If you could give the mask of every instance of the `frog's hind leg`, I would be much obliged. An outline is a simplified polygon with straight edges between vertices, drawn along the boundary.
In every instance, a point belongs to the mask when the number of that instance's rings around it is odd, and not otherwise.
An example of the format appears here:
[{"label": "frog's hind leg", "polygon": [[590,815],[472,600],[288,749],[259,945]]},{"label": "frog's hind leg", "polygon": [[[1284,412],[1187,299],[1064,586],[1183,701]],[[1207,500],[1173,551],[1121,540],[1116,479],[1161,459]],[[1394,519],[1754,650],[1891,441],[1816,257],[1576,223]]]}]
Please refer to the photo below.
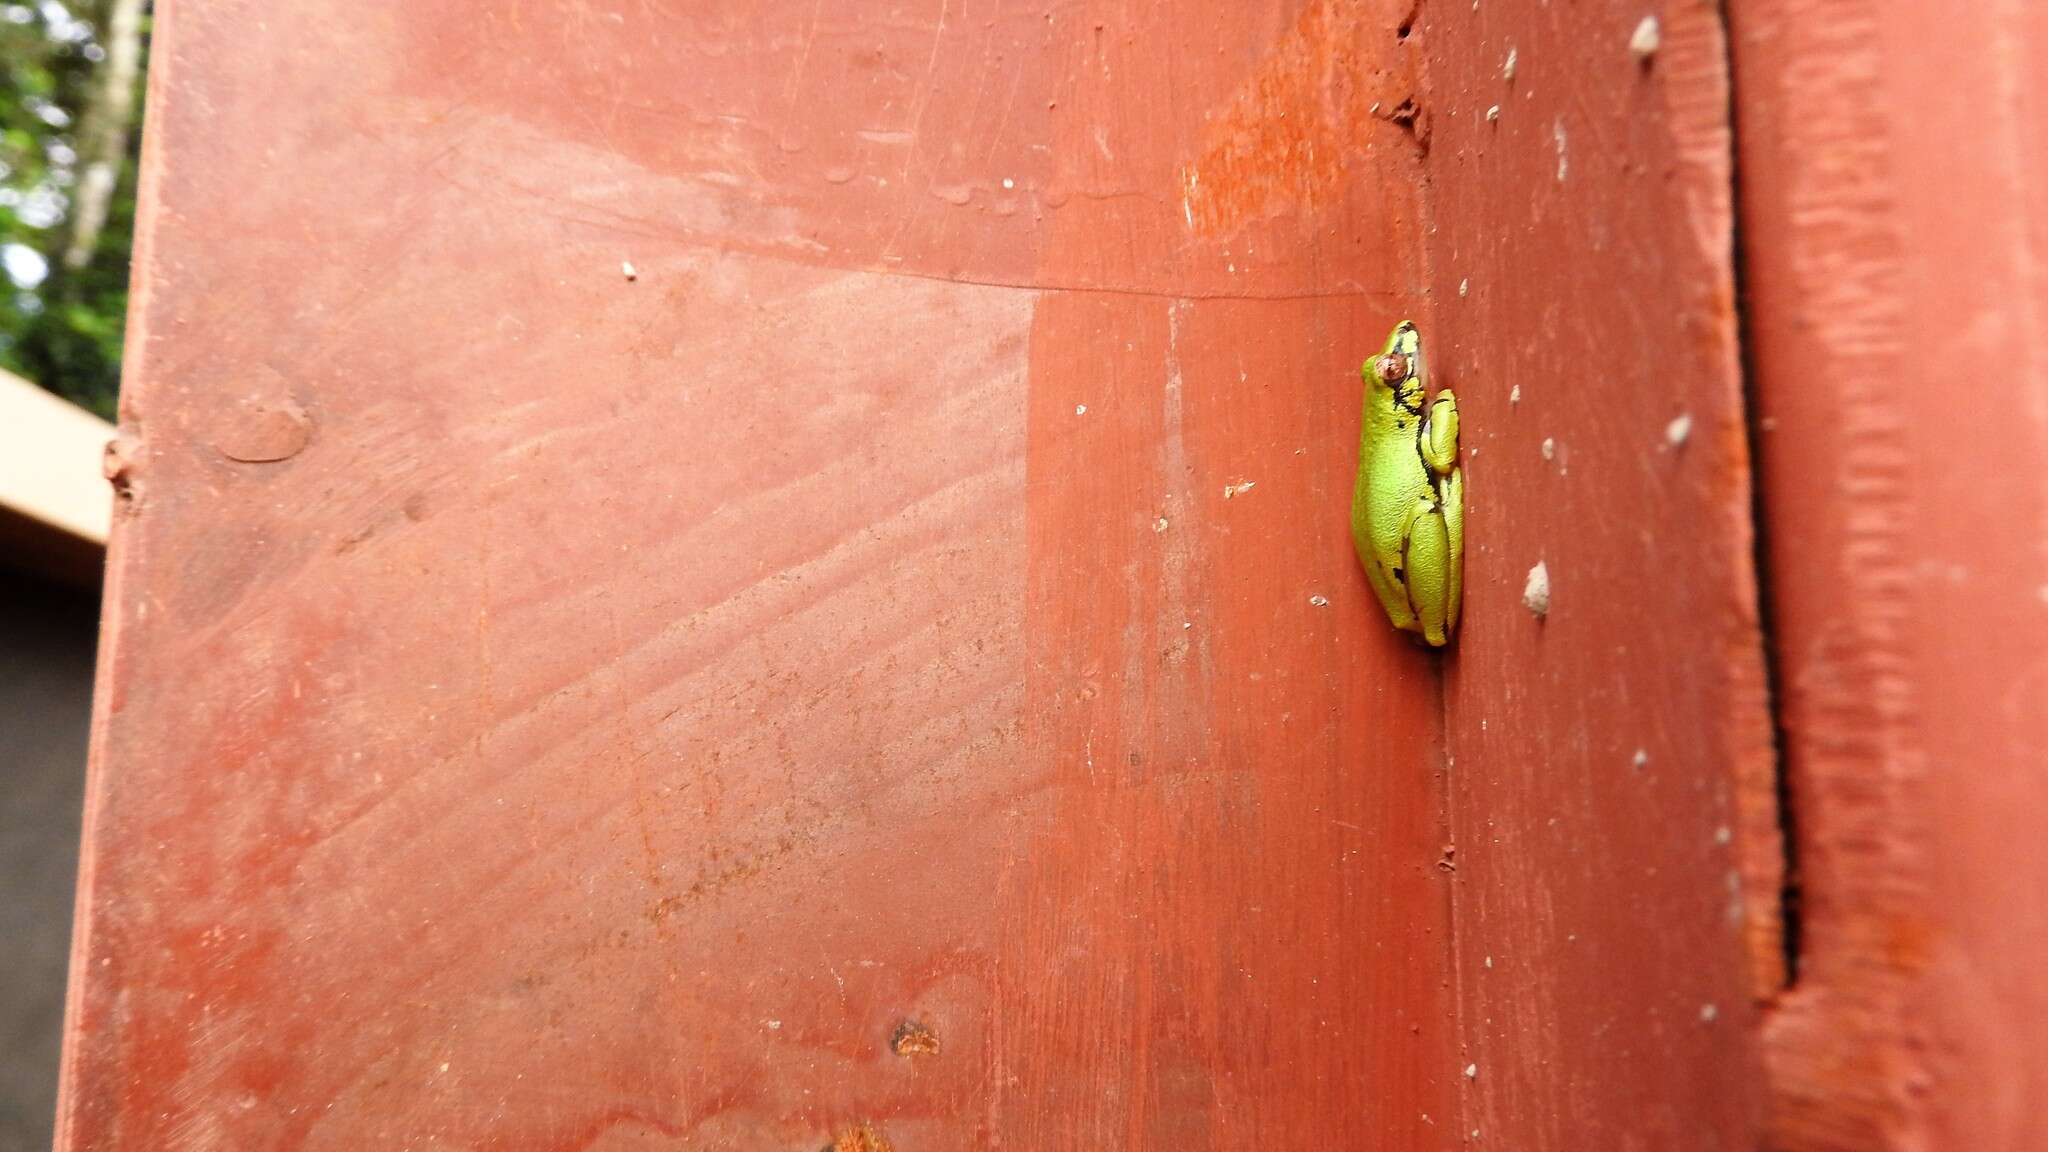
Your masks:
[{"label": "frog's hind leg", "polygon": [[1418,630],[1429,645],[1441,647],[1448,641],[1448,621],[1454,620],[1456,580],[1450,568],[1451,548],[1447,523],[1440,507],[1431,502],[1425,502],[1426,512],[1416,516],[1411,525],[1404,573],[1408,600],[1417,615]]},{"label": "frog's hind leg", "polygon": [[1412,612],[1408,607],[1407,593],[1398,560],[1391,564],[1381,560],[1378,544],[1366,530],[1364,520],[1354,514],[1352,529],[1354,548],[1372,590],[1396,628],[1413,631],[1417,626]]},{"label": "frog's hind leg", "polygon": [[1412,631],[1417,629],[1415,617],[1408,607],[1408,593],[1399,567],[1390,567],[1368,558],[1364,566],[1371,587],[1385,609],[1393,626],[1399,629]]}]

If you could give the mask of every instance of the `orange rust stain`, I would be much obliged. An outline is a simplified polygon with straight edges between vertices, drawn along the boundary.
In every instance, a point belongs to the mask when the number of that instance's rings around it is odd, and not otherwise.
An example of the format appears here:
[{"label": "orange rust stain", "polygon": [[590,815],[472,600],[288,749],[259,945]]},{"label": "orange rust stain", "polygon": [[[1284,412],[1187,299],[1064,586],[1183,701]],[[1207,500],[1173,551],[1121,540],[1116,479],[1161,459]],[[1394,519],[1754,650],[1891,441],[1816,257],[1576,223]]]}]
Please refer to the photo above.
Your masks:
[{"label": "orange rust stain", "polygon": [[861,1124],[842,1131],[834,1140],[828,1152],[891,1152],[891,1144],[869,1124]]},{"label": "orange rust stain", "polygon": [[891,1040],[891,1047],[896,1054],[908,1057],[939,1054],[941,1047],[938,1037],[926,1025],[914,1020],[904,1020],[897,1028]]},{"label": "orange rust stain", "polygon": [[[1364,143],[1372,117],[1396,119],[1396,109],[1407,109],[1406,125],[1419,133],[1411,56],[1364,49],[1370,37],[1402,38],[1398,20],[1360,5],[1320,0],[1309,5],[1265,60],[1206,127],[1197,159],[1183,166],[1178,176],[1189,223],[1202,234],[1229,233],[1252,221],[1295,209],[1312,214],[1320,204],[1331,202],[1344,184],[1346,165],[1372,155]],[[1370,66],[1370,60],[1395,60],[1394,68]]]}]

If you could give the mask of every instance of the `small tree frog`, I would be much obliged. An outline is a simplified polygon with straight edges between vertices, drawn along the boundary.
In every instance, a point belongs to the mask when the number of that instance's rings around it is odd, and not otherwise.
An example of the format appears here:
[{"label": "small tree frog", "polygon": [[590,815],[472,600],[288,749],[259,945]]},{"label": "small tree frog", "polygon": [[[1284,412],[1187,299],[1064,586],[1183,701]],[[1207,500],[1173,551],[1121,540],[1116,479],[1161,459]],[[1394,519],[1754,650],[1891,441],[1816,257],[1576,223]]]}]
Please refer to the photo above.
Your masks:
[{"label": "small tree frog", "polygon": [[1395,327],[1383,351],[1363,365],[1364,403],[1359,460],[1351,516],[1353,543],[1369,582],[1395,627],[1418,634],[1432,648],[1446,645],[1458,622],[1462,589],[1463,532],[1462,471],[1458,464],[1458,420],[1454,394],[1445,389],[1432,401],[1426,401],[1427,377],[1421,339],[1413,323],[1404,321]]}]

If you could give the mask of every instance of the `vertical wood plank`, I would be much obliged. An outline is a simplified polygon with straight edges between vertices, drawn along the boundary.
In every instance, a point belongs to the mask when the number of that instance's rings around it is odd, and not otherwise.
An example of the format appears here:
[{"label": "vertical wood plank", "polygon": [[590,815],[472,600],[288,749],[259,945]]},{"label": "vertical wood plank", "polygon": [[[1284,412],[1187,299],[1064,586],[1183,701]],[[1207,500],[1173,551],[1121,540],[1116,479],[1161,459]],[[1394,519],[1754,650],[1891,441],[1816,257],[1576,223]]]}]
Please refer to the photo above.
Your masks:
[{"label": "vertical wood plank", "polygon": [[[1732,271],[1731,146],[1723,33],[1714,4],[1423,5],[1418,29],[1426,54],[1431,309],[1439,383],[1457,389],[1463,420],[1468,496],[1467,625],[1446,665],[1456,1003],[1466,1097],[1459,1135],[1508,1148],[1754,1148],[1761,1126],[1758,998],[1776,990],[1778,865],[1770,735],[1751,554],[1749,473]],[[1547,617],[1523,606],[1530,571],[1540,563],[1549,580]],[[1659,16],[1654,54],[1630,50],[1644,16]]]},{"label": "vertical wood plank", "polygon": [[2048,995],[2036,958],[2048,936],[2048,851],[2039,799],[2048,785],[2041,753],[2048,739],[2048,490],[2048,361],[2039,350],[2048,312],[2041,253],[2048,248],[2048,125],[2037,83],[2048,70],[2048,17],[2036,5],[1990,4],[1962,15],[1948,5],[1906,2],[1748,0],[1731,6],[1742,117],[1743,209],[1773,602],[1803,918],[1797,980],[1770,1020],[1774,1144],[1788,1149],[2037,1148],[2048,1142],[2039,1100],[2048,1086]]},{"label": "vertical wood plank", "polygon": [[162,5],[125,429],[134,442],[114,548],[60,1144],[66,1148],[1149,1147],[1435,1147],[1452,1106],[1439,728],[1430,662],[1379,627],[1343,532],[1362,333],[1385,330],[1423,292],[1416,155],[1400,127],[1370,112],[1414,90],[1395,3],[1021,10],[987,0],[884,7],[318,3]]}]

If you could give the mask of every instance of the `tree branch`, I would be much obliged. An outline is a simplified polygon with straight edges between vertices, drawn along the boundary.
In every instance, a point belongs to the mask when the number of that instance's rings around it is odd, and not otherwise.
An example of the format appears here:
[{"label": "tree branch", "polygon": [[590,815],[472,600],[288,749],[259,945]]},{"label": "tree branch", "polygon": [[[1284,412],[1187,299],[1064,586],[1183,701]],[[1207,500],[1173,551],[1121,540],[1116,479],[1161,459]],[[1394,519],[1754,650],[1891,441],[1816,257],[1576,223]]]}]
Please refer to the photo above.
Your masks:
[{"label": "tree branch", "polygon": [[76,270],[90,262],[107,217],[124,158],[135,109],[135,88],[140,69],[142,0],[110,0],[102,45],[108,55],[99,70],[99,84],[80,124],[81,156],[85,161],[72,207],[70,242],[63,256],[64,267]]}]

